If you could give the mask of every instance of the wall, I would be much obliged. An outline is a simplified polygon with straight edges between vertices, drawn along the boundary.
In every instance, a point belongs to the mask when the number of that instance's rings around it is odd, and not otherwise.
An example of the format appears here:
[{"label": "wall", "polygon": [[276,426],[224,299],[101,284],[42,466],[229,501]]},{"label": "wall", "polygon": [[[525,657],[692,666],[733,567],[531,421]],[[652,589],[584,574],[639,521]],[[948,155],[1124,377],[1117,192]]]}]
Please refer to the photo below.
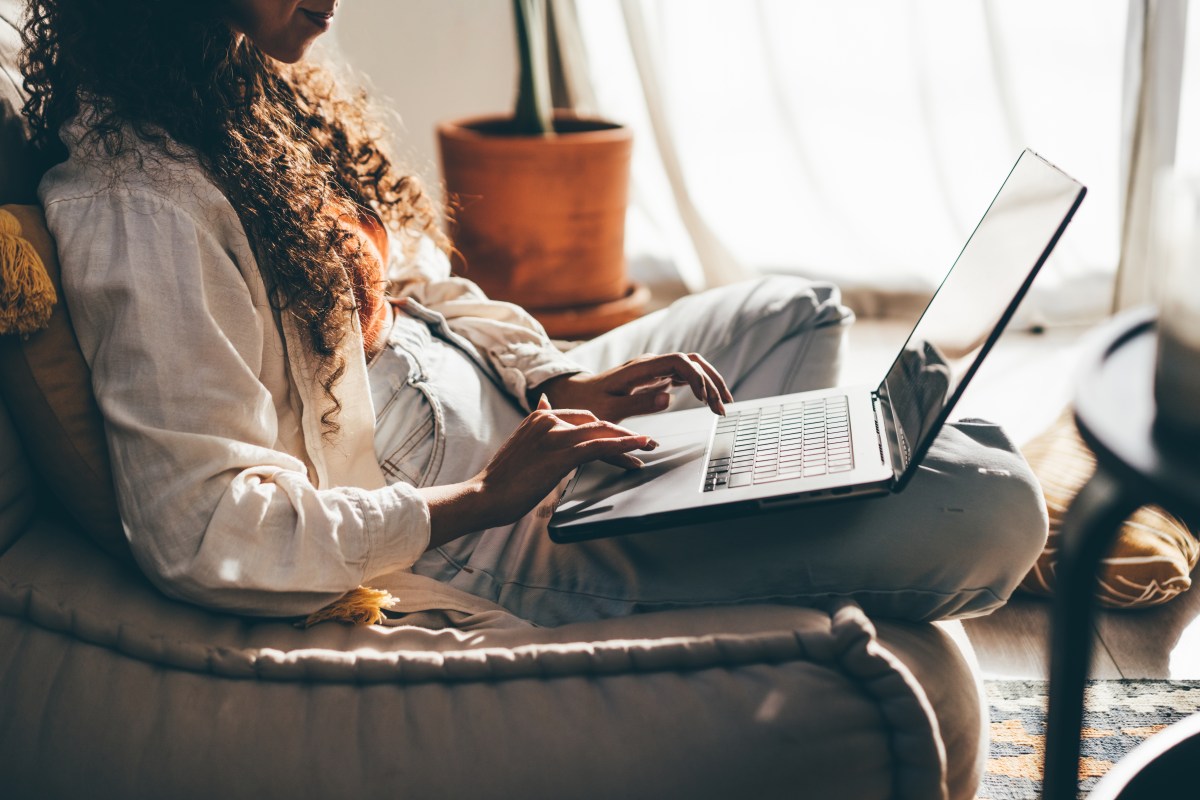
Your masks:
[{"label": "wall", "polygon": [[516,60],[510,0],[342,0],[334,20],[333,39],[345,61],[368,76],[373,97],[401,115],[403,126],[395,132],[400,156],[433,187],[438,178],[434,125],[443,119],[509,111],[515,94]]}]

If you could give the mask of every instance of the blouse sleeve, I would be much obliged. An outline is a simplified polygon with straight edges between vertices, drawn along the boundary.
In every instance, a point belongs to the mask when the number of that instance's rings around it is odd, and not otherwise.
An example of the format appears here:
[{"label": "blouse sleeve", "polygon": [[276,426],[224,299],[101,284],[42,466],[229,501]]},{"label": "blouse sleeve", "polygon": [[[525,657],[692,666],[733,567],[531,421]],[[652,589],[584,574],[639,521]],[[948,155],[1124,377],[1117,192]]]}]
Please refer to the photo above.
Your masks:
[{"label": "blouse sleeve", "polygon": [[[524,408],[529,409],[529,391],[552,377],[586,371],[555,346],[539,323],[527,312],[515,304],[489,299],[477,285],[467,279],[451,276],[448,257],[427,237],[420,237],[407,257],[393,256],[389,266],[389,279],[393,285],[404,287],[399,294],[412,298],[427,308],[442,315],[452,330],[468,340],[499,375],[506,389]],[[404,248],[394,247],[390,250],[395,254]]]},{"label": "blouse sleeve", "polygon": [[254,266],[239,260],[214,231],[178,205],[153,194],[115,190],[103,195],[48,202],[46,216],[58,244],[65,292],[105,423],[119,507],[133,554],[151,580],[167,594],[203,605],[254,615],[287,616],[312,612],[368,578],[411,565],[429,545],[429,510],[421,494],[404,483],[376,490],[347,487],[317,489],[301,455],[281,451],[276,399],[262,379],[264,365],[280,363],[273,312],[240,271]]}]

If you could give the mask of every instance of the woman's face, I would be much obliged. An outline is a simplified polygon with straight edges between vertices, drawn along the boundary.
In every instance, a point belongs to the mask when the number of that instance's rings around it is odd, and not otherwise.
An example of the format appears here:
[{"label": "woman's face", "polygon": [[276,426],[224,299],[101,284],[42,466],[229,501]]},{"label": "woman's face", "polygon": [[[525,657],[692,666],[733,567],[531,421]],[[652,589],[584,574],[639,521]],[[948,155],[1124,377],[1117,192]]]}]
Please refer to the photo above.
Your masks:
[{"label": "woman's face", "polygon": [[301,60],[315,40],[329,28],[339,0],[230,0],[230,23],[234,29],[248,37],[258,48],[272,58],[285,63],[294,63]]}]

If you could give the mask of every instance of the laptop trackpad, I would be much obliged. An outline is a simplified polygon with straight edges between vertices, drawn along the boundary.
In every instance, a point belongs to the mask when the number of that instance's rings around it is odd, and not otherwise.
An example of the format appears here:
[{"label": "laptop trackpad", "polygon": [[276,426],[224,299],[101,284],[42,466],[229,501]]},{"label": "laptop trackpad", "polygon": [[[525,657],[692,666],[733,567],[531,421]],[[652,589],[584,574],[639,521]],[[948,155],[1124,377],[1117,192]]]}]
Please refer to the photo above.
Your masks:
[{"label": "laptop trackpad", "polygon": [[[677,507],[685,497],[693,500],[701,494],[701,480],[706,441],[692,432],[655,436],[660,445],[655,451],[634,453],[646,463],[642,469],[626,470],[601,462],[594,462],[581,467],[554,515],[557,524],[585,520],[594,521],[607,517],[643,516]],[[656,481],[652,489],[638,489],[650,481]]]}]

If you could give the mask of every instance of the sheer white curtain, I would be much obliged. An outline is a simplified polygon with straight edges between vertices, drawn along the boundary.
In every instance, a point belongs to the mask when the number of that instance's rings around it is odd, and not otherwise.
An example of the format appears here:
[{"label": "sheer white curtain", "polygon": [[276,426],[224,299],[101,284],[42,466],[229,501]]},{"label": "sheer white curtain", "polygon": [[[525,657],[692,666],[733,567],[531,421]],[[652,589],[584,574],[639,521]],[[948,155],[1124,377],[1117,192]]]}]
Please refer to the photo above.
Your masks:
[{"label": "sheer white curtain", "polygon": [[1113,299],[1113,309],[1119,309],[1156,301],[1158,291],[1151,233],[1155,211],[1155,180],[1175,165],[1187,24],[1187,0],[1136,0],[1130,4],[1127,32],[1126,89],[1124,108],[1123,135],[1126,146],[1122,152],[1121,179],[1123,188],[1121,248]]},{"label": "sheer white curtain", "polygon": [[[1152,138],[1130,125],[1147,85],[1139,71],[1149,51],[1163,56],[1152,69],[1155,81],[1180,69],[1183,48],[1169,49],[1170,19],[1185,20],[1185,0],[908,0],[854,0],[836,3],[813,0],[577,0],[565,16],[583,46],[573,83],[585,73],[591,109],[631,124],[635,131],[635,190],[628,234],[635,268],[660,278],[673,272],[691,290],[762,272],[790,272],[831,279],[869,299],[872,293],[928,292],[941,279],[1021,149],[1029,146],[1089,185],[1089,196],[1022,309],[1026,323],[1094,319],[1111,308],[1114,276],[1122,251],[1122,232],[1145,199],[1131,191],[1136,165],[1174,157],[1173,147],[1136,155]],[[1143,129],[1174,122],[1179,112],[1177,85],[1137,120]],[[1145,265],[1127,256],[1122,274],[1136,274]],[[1136,27],[1149,19],[1149,37]]]}]

